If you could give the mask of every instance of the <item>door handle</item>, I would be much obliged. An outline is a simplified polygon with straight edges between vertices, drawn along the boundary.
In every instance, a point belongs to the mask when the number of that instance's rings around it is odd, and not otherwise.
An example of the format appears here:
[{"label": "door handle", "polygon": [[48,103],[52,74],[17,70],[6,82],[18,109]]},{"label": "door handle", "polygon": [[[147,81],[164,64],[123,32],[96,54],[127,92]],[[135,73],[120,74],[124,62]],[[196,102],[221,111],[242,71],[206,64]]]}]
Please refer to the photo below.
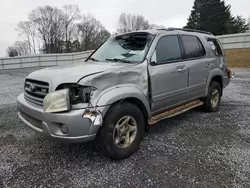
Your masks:
[{"label": "door handle", "polygon": [[178,68],[178,72],[180,72],[181,73],[186,71],[188,69],[184,68]]},{"label": "door handle", "polygon": [[207,63],[206,66],[207,67],[209,68],[211,65],[211,63]]}]

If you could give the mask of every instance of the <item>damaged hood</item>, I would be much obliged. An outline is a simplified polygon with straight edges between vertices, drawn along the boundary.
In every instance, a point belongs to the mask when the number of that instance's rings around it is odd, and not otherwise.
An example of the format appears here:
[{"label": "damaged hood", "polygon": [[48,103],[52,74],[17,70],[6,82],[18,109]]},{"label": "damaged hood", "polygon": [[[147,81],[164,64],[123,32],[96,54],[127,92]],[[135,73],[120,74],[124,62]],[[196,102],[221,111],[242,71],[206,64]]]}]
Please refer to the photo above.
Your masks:
[{"label": "damaged hood", "polygon": [[82,62],[80,63],[74,63],[62,66],[58,66],[46,68],[33,72],[27,76],[28,79],[32,79],[47,82],[52,86],[52,89],[63,83],[76,83],[83,78],[92,75],[106,71],[116,71],[116,69],[120,69],[122,68],[134,66],[134,64],[121,63],[115,62]]}]

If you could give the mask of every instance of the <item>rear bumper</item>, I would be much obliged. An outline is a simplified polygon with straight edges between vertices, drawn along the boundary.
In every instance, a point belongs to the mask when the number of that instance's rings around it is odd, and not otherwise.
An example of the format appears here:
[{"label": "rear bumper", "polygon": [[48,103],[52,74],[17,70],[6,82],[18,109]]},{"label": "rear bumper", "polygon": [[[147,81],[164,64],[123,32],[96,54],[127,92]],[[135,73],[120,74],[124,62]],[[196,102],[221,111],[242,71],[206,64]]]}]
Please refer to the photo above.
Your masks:
[{"label": "rear bumper", "polygon": [[86,109],[71,110],[71,111],[60,113],[45,113],[41,107],[37,106],[26,101],[22,92],[17,98],[17,102],[18,116],[27,126],[33,130],[49,139],[54,139],[58,140],[72,143],[79,142],[85,142],[93,140],[96,136],[98,130],[102,123],[101,121],[98,125],[94,124],[93,119],[83,116]]}]

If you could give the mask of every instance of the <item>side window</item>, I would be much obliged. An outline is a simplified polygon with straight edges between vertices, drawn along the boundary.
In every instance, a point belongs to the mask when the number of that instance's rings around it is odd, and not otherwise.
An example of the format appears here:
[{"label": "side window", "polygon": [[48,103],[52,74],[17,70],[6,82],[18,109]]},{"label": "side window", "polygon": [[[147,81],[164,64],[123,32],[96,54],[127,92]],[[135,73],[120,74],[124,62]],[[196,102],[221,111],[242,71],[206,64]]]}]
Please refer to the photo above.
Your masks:
[{"label": "side window", "polygon": [[212,49],[212,50],[216,56],[223,56],[223,52],[218,41],[216,39],[208,38],[207,40],[209,44]]},{"label": "side window", "polygon": [[178,36],[172,35],[168,36],[166,36],[159,39],[156,49],[156,58],[157,64],[165,63],[170,61],[174,61],[182,59],[182,55],[179,41]]},{"label": "side window", "polygon": [[205,56],[206,53],[204,48],[200,40],[196,36],[192,36],[182,35],[181,37],[185,51],[185,57],[186,59],[193,58],[199,58]]}]

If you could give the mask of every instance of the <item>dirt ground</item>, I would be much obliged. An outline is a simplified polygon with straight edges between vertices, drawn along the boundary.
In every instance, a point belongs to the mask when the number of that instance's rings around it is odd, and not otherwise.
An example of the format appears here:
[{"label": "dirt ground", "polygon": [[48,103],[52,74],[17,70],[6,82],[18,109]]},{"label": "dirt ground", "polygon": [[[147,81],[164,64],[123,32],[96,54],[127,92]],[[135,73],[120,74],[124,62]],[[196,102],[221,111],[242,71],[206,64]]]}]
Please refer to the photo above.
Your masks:
[{"label": "dirt ground", "polygon": [[143,141],[140,150],[132,156],[122,161],[112,161],[94,149],[93,143],[77,144],[65,144],[46,140],[25,126],[17,117],[16,104],[16,96],[22,92],[25,76],[34,69],[0,71],[0,187],[33,187],[123,187],[168,187],[173,188],[185,187],[210,188],[250,187],[250,69],[234,69],[236,76],[225,90],[221,105],[220,111],[216,113],[205,113],[199,110],[195,109],[170,119],[164,120],[150,128]]}]

